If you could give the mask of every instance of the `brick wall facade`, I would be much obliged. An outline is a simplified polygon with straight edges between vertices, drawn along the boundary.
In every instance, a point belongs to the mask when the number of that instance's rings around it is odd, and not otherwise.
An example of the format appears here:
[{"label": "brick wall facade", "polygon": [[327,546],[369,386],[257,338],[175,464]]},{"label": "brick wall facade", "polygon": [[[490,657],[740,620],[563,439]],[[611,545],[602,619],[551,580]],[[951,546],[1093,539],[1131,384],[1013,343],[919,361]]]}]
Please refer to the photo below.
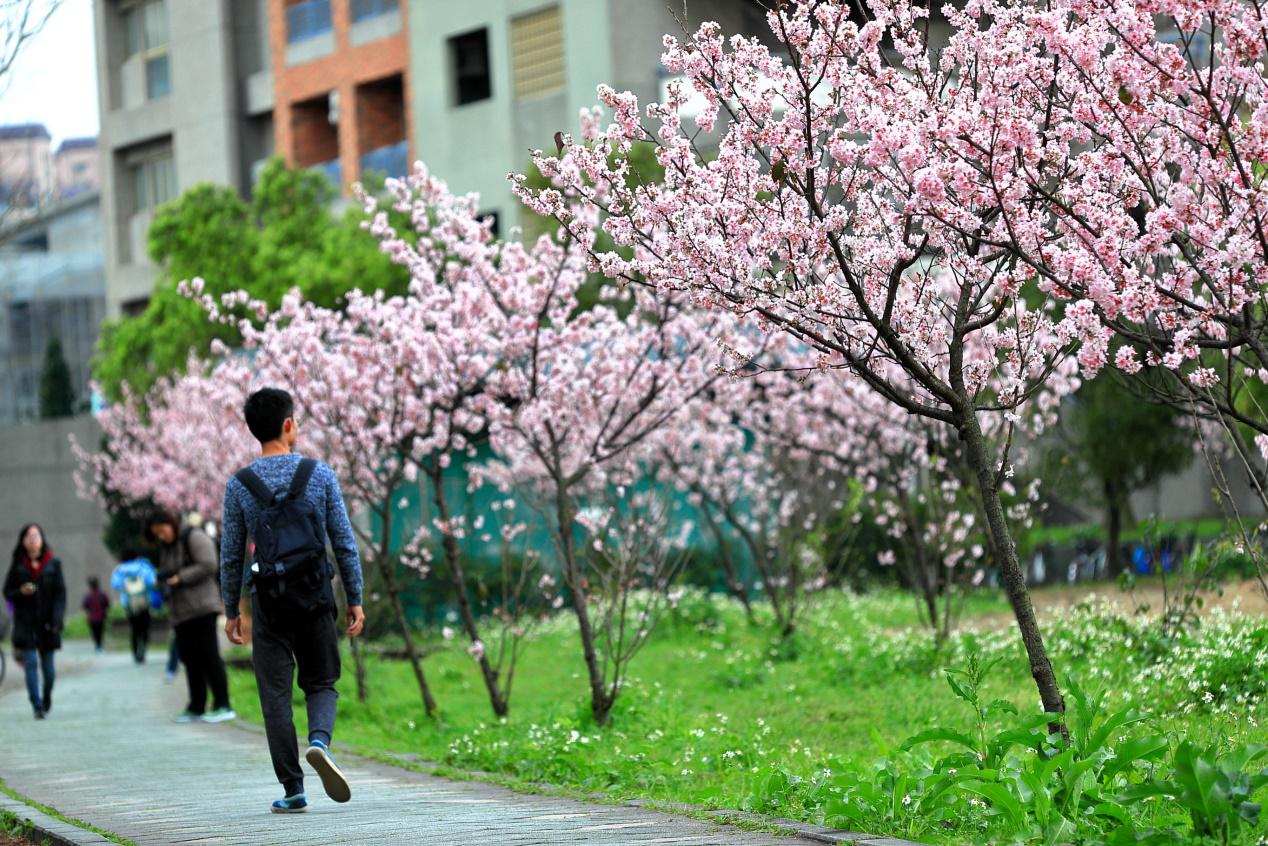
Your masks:
[{"label": "brick wall facade", "polygon": [[357,103],[357,118],[359,137],[364,152],[397,143],[408,137],[403,81],[399,76],[359,87]]},{"label": "brick wall facade", "polygon": [[[307,103],[337,90],[339,117],[335,133],[345,189],[360,177],[360,155],[406,138],[411,161],[417,153],[411,133],[408,42],[408,1],[400,2],[401,28],[397,34],[355,47],[350,42],[350,0],[330,0],[335,49],[332,53],[302,64],[287,66],[286,0],[268,0],[269,35],[274,80],[276,149],[289,163],[306,165],[334,158],[325,132],[315,132],[318,109]],[[326,108],[320,109],[320,120],[326,120]]]}]

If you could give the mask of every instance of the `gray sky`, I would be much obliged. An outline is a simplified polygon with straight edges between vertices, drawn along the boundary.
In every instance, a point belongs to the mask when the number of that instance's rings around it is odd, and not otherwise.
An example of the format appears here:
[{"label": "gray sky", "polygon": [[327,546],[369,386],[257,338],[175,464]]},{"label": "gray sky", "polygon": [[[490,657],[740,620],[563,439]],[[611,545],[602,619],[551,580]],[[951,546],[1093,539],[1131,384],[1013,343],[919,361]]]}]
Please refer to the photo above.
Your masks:
[{"label": "gray sky", "polygon": [[0,95],[0,124],[36,122],[47,125],[56,145],[63,137],[94,136],[98,133],[98,110],[92,4],[92,0],[66,0],[39,35],[25,44]]}]

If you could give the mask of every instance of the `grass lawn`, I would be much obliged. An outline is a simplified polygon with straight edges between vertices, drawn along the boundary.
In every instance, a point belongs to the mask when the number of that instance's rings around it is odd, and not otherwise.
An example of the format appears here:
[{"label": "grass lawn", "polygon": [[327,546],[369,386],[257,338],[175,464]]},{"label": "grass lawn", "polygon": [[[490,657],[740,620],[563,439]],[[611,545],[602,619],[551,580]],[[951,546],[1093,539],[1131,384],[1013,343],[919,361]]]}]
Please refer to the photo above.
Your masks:
[{"label": "grass lawn", "polygon": [[[912,598],[894,591],[857,597],[834,593],[820,598],[792,643],[775,642],[767,628],[750,626],[726,598],[688,595],[639,656],[609,726],[597,728],[589,717],[587,689],[575,627],[565,614],[545,624],[533,634],[515,677],[510,719],[494,721],[476,667],[461,642],[430,638],[437,650],[424,664],[442,712],[435,722],[425,717],[408,665],[401,661],[371,661],[369,702],[358,703],[346,658],[336,742],[366,750],[410,753],[453,769],[492,772],[512,783],[549,782],[582,791],[741,808],[933,842],[1044,842],[1043,825],[1002,820],[1004,799],[977,801],[970,790],[934,792],[936,774],[951,768],[954,744],[938,743],[903,751],[903,741],[935,726],[975,734],[975,710],[954,694],[942,669],[966,666],[971,654],[1000,661],[982,685],[981,702],[1011,702],[1020,717],[996,705],[983,728],[992,734],[1039,710],[1018,636],[997,622],[1007,606],[997,595],[983,594],[969,599],[964,630],[938,652],[917,623]],[[1045,631],[1059,674],[1106,698],[1099,718],[1130,707],[1150,716],[1131,730],[1164,737],[1173,752],[1184,736],[1200,744],[1268,743],[1262,694],[1268,689],[1268,619],[1215,611],[1195,633],[1172,640],[1161,639],[1153,622],[1130,616],[1127,603],[1117,609],[1095,604],[1049,618]],[[1187,840],[1188,816],[1158,800],[1131,812],[1138,824],[1176,832]],[[253,677],[240,668],[231,674],[235,707],[248,720],[259,720]],[[1091,842],[1115,826],[1090,819],[1060,842]],[[1151,774],[1151,764],[1126,777],[1139,782]],[[302,696],[296,692],[297,722],[303,732]]]}]

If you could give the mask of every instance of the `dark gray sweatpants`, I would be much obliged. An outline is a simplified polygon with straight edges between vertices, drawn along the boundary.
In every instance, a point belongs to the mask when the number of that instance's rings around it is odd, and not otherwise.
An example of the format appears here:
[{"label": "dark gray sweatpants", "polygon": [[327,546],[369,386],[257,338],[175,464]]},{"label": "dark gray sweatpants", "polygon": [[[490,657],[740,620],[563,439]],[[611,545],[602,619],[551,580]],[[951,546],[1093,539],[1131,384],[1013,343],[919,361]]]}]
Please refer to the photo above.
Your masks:
[{"label": "dark gray sweatpants", "polygon": [[326,613],[298,621],[271,621],[261,612],[257,597],[252,596],[252,621],[253,663],[269,749],[276,775],[289,797],[303,791],[303,772],[300,765],[292,708],[293,686],[298,668],[298,686],[305,693],[309,728],[309,740],[320,739],[329,744],[335,724],[337,693],[335,685],[340,675],[341,667],[334,614]]}]

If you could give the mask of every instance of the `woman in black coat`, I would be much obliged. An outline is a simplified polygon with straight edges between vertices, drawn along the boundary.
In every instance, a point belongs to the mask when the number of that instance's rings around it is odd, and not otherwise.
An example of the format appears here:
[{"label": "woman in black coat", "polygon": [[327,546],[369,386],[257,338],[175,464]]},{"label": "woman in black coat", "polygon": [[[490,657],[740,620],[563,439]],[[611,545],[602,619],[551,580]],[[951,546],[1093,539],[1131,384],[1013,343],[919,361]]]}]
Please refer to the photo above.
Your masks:
[{"label": "woman in black coat", "polygon": [[[52,555],[41,528],[35,524],[28,524],[21,531],[3,587],[3,595],[14,607],[13,645],[22,655],[29,697],[37,719],[43,719],[51,708],[51,696],[55,677],[54,652],[61,647],[61,635],[66,604],[66,591],[61,562]],[[42,689],[40,683],[40,672],[44,675]]]}]

